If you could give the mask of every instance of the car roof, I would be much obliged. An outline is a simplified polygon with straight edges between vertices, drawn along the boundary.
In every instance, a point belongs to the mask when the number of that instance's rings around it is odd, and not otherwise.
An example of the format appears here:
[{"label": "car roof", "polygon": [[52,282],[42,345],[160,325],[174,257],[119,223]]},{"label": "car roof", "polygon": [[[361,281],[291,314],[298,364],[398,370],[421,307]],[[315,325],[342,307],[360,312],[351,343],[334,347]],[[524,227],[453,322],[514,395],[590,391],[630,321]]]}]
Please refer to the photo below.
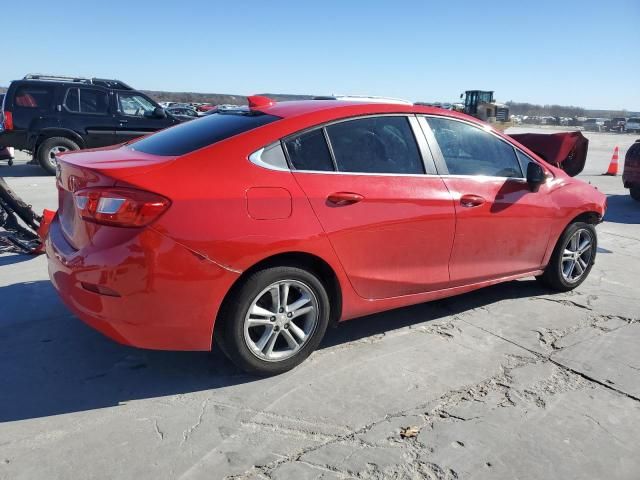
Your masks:
[{"label": "car roof", "polygon": [[477,123],[481,123],[476,119],[465,114],[436,107],[429,107],[417,105],[408,105],[404,104],[339,100],[300,100],[296,101],[275,102],[270,105],[256,108],[260,112],[284,118],[289,118],[305,116],[314,116],[331,117],[334,113],[336,118],[347,117],[351,115],[383,114],[388,113],[429,114],[459,118]]}]

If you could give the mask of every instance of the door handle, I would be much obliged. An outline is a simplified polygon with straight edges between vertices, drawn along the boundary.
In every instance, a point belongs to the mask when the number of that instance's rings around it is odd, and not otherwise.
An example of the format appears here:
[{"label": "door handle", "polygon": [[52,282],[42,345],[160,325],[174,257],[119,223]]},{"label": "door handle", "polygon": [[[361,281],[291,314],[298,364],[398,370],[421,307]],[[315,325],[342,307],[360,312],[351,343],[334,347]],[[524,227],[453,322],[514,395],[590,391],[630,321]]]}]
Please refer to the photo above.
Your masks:
[{"label": "door handle", "polygon": [[344,206],[354,204],[359,202],[365,198],[361,195],[356,193],[350,192],[338,192],[330,194],[327,198],[327,201],[331,204],[338,206]]},{"label": "door handle", "polygon": [[479,206],[485,203],[485,199],[481,196],[469,194],[464,194],[466,195],[461,196],[460,201],[461,205],[465,207],[474,207]]},{"label": "door handle", "polygon": [[128,123],[128,120],[124,119],[120,119],[119,122],[119,123],[123,124]]}]

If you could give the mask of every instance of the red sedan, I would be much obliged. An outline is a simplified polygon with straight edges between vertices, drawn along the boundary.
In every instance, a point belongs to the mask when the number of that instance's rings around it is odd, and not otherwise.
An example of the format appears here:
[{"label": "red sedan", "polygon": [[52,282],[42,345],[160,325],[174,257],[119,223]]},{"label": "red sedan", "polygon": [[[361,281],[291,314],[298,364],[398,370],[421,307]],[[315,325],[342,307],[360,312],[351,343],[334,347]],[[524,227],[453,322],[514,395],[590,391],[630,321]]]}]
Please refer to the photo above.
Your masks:
[{"label": "red sedan", "polygon": [[58,166],[59,209],[46,242],[50,277],[67,306],[85,322],[120,343],[149,349],[210,350],[215,342],[241,369],[262,374],[281,373],[299,364],[318,346],[329,324],[381,311],[459,294],[500,282],[533,275],[554,290],[571,290],[585,280],[595,260],[597,241],[595,227],[605,214],[605,195],[548,164],[519,143],[470,117],[442,109],[396,104],[317,100],[277,103],[263,97],[251,97],[249,109],[225,110],[119,146],[60,155]]}]

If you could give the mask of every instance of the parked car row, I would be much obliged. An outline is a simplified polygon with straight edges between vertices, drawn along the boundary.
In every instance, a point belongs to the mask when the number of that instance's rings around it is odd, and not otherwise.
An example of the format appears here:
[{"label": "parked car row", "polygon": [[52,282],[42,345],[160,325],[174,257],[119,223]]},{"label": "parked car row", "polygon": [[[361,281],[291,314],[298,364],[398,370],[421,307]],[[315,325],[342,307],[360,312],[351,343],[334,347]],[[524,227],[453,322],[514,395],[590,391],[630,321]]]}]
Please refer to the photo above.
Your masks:
[{"label": "parked car row", "polygon": [[640,117],[632,117],[628,118],[624,117],[604,118],[563,117],[543,116],[512,115],[511,120],[517,124],[548,125],[554,125],[582,127],[586,131],[601,132],[636,133],[640,133]]},{"label": "parked car row", "polygon": [[202,114],[212,110],[216,109],[216,105],[210,103],[194,102],[189,103],[179,102],[174,102],[167,101],[158,103],[164,108],[188,108],[193,110],[199,114]]}]

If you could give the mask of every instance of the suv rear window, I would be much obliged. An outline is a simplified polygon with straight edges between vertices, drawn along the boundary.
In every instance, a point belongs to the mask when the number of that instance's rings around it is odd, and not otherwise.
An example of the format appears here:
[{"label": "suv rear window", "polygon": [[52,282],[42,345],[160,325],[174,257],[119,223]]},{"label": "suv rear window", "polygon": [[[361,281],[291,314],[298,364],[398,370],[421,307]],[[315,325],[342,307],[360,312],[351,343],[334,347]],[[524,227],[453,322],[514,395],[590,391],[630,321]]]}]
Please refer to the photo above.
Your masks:
[{"label": "suv rear window", "polygon": [[256,112],[240,111],[215,113],[159,132],[144,138],[131,144],[131,149],[150,154],[164,156],[174,156],[183,155],[225,139],[275,121],[281,117]]},{"label": "suv rear window", "polygon": [[28,85],[18,87],[14,97],[14,107],[31,108],[48,108],[51,104],[53,93],[53,88],[49,87]]}]

